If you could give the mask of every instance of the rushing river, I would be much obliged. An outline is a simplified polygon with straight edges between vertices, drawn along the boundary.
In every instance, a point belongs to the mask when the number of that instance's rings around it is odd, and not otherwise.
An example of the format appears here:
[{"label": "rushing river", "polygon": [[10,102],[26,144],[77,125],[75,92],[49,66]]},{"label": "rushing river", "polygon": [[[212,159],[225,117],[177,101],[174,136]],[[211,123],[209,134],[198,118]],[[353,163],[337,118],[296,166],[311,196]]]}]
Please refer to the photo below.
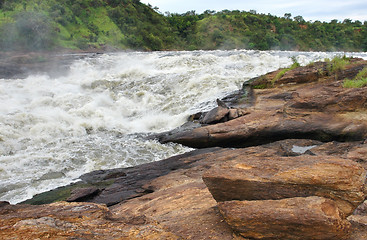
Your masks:
[{"label": "rushing river", "polygon": [[[51,77],[47,74],[31,75],[24,79],[0,79],[0,200],[15,203],[31,198],[35,194],[77,181],[80,175],[93,170],[132,166],[158,160],[191,150],[176,144],[163,145],[157,142],[143,139],[146,133],[168,131],[184,123],[189,114],[213,108],[216,98],[224,97],[227,93],[239,89],[244,81],[267,72],[291,65],[293,56],[303,65],[313,61],[329,58],[342,53],[319,53],[291,52],[234,50],[229,51],[159,52],[146,53],[136,52],[115,53],[89,57],[73,62],[69,70],[57,77]],[[366,52],[346,55],[367,58]]]}]

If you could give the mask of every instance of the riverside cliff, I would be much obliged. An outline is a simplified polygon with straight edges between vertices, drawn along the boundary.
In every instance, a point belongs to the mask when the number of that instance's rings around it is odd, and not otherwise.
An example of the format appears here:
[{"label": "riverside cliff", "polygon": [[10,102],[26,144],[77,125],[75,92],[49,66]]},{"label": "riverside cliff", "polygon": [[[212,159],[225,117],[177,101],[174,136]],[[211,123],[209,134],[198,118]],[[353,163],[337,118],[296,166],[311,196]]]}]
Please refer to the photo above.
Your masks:
[{"label": "riverside cliff", "polygon": [[[190,122],[181,128],[154,136],[162,142],[175,142],[200,149],[160,161],[129,168],[97,171],[83,175],[80,182],[36,196],[23,204],[13,205],[4,202],[0,203],[0,237],[5,239],[12,238],[68,239],[72,238],[93,239],[340,239],[363,239],[367,237],[366,185],[367,137],[366,87],[346,88],[345,80],[358,81],[367,65],[367,61],[360,59],[345,59],[345,64],[335,61],[316,63],[307,66],[275,71],[246,82],[241,90],[219,101],[218,107],[207,113],[196,114],[190,118]],[[44,204],[35,206],[30,204]]]}]

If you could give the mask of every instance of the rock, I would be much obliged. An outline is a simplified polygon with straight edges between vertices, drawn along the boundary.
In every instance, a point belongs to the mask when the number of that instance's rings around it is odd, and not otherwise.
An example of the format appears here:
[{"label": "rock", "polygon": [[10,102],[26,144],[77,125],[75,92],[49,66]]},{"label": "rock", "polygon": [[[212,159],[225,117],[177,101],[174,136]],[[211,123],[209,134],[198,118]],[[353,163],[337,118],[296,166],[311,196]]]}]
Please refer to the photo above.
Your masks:
[{"label": "rock", "polygon": [[71,202],[80,202],[86,200],[95,196],[98,195],[98,194],[101,190],[95,187],[91,187],[87,188],[77,188],[72,191],[70,197],[67,198],[66,201]]},{"label": "rock", "polygon": [[246,147],[259,145],[290,138],[300,138],[317,140],[322,141],[357,141],[367,138],[367,122],[345,118],[338,116],[333,117],[332,115],[323,113],[316,113],[312,115],[307,115],[303,117],[286,116],[283,112],[272,110],[267,111],[263,110],[254,111],[249,114],[227,122],[197,128],[190,130],[179,132],[164,134],[159,137],[159,141],[163,143],[173,142],[196,148],[201,148],[217,146],[224,147]]},{"label": "rock", "polygon": [[216,102],[218,106],[224,108],[228,108],[228,107],[222,100],[218,99],[216,99]]},{"label": "rock", "polygon": [[348,158],[354,161],[358,162],[367,169],[367,144],[364,144],[353,148],[348,151],[347,158]]},{"label": "rock", "polygon": [[216,165],[212,167],[203,175],[203,179],[209,190],[215,199],[219,202],[235,200],[276,200],[286,198],[299,197],[318,196],[333,199],[339,208],[343,216],[349,216],[365,199],[365,190],[366,170],[359,164],[349,160],[332,157],[321,157],[305,155],[294,157],[254,157],[243,155],[232,156],[231,160]]},{"label": "rock", "polygon": [[228,119],[231,120],[232,120],[239,117],[240,116],[238,110],[239,109],[229,109]]},{"label": "rock", "polygon": [[326,62],[316,62],[307,66],[303,67],[298,67],[291,70],[285,71],[285,69],[280,69],[255,78],[249,80],[249,81],[246,83],[254,88],[262,88],[277,87],[287,85],[300,85],[300,84],[316,82],[320,79],[325,78],[334,79],[343,79],[347,78],[352,79],[367,65],[367,61],[359,58],[355,58],[350,60],[351,64],[345,66],[345,69],[334,72],[330,72],[328,65],[331,64]]},{"label": "rock", "polygon": [[133,239],[180,239],[179,237],[167,230],[159,224],[155,222],[146,220],[138,223],[137,219],[117,218],[112,213],[106,206],[92,203],[73,203],[60,202],[52,204],[38,206],[22,205],[11,205],[0,208],[0,239]]},{"label": "rock", "polygon": [[[85,174],[80,177],[81,181],[76,183],[34,196],[33,198],[24,202],[26,204],[42,204],[51,203],[57,201],[64,201],[68,199],[71,201],[78,201],[79,197],[84,201],[106,204],[108,207],[124,201],[146,195],[156,190],[146,185],[153,180],[176,170],[190,168],[190,166],[198,161],[205,159],[207,153],[215,154],[221,148],[208,148],[186,153],[182,155],[175,156],[164,160],[141,165],[131,168],[104,170],[100,170]],[[101,189],[98,193],[94,190]],[[70,191],[74,193],[70,197]]]},{"label": "rock", "polygon": [[[227,117],[234,120],[226,121],[227,110],[223,109],[222,113],[218,114],[219,109],[212,110],[211,114],[206,115],[211,118],[211,125],[183,131],[164,133],[156,137],[163,143],[173,142],[196,148],[213,147],[217,146],[224,147],[246,147],[259,145],[290,138],[311,139],[325,142],[336,141],[362,141],[367,139],[367,113],[366,109],[367,103],[367,88],[358,88],[350,89],[342,87],[343,83],[339,76],[354,76],[367,65],[367,61],[356,59],[341,72],[329,74],[319,74],[320,68],[323,72],[325,63],[317,63],[313,66],[297,68],[288,72],[279,80],[279,84],[275,84],[276,88],[266,89],[251,89],[252,103],[244,109],[238,108],[238,119],[235,110],[230,109]],[[262,85],[266,86],[271,79],[276,76],[278,72],[273,72],[245,83],[244,88]],[[227,107],[237,105],[226,102]],[[236,98],[235,102],[240,101]]]},{"label": "rock", "polygon": [[[93,172],[82,177],[84,183],[95,184],[97,188],[105,179],[115,182],[96,197],[87,201],[114,202],[114,205],[108,208],[103,204],[75,203],[71,205],[67,203],[52,204],[37,206],[21,205],[13,206],[3,211],[0,207],[0,229],[6,229],[5,233],[0,230],[0,239],[8,239],[9,234],[13,237],[34,239],[41,238],[46,232],[52,233],[50,237],[61,236],[71,236],[78,239],[89,239],[94,237],[102,239],[213,239],[222,240],[243,239],[235,235],[230,227],[224,222],[221,215],[216,207],[216,202],[212,197],[201,178],[203,172],[218,159],[226,158],[233,150],[216,148],[198,150],[162,161],[120,170],[123,174],[118,174],[117,170],[110,171],[106,170]],[[72,224],[73,228],[64,227],[60,230],[51,229],[39,231],[37,227],[32,232],[30,227],[23,231],[12,227],[15,223],[29,219],[31,223],[40,222],[64,226]],[[101,215],[96,214],[101,211],[95,208],[94,205],[109,211],[103,211]],[[29,222],[21,222],[18,226],[24,225]],[[86,232],[90,232],[88,236],[82,235]],[[95,215],[82,212],[89,211]],[[121,201],[116,205],[116,199]],[[70,208],[65,206],[75,206]],[[67,232],[62,235],[62,231]],[[28,236],[32,233],[32,237]]]},{"label": "rock", "polygon": [[360,215],[367,216],[367,201],[365,201],[360,205],[359,205],[357,209],[352,213],[355,215]]},{"label": "rock", "polygon": [[346,89],[339,86],[335,86],[331,83],[324,83],[324,85],[311,86],[304,86],[300,88],[297,86],[292,87],[293,95],[298,96],[289,101],[287,97],[283,98],[278,98],[284,91],[280,89],[264,90],[257,93],[257,101],[254,107],[245,110],[244,116],[234,119],[230,121],[201,127],[185,131],[170,133],[166,133],[159,136],[159,141],[163,143],[172,142],[179,143],[190,147],[199,148],[219,146],[224,147],[245,147],[259,145],[290,138],[300,138],[317,140],[325,142],[332,141],[361,141],[367,138],[367,122],[362,120],[367,119],[367,112],[363,110],[367,103],[367,88],[353,89]]},{"label": "rock", "polygon": [[201,122],[203,124],[214,124],[222,121],[226,121],[225,117],[226,118],[229,112],[229,109],[221,106],[219,106],[206,113],[205,115]]},{"label": "rock", "polygon": [[295,240],[320,239],[345,239],[350,229],[350,223],[346,220],[341,218],[337,205],[332,200],[319,197],[309,197],[305,198],[290,198],[279,200],[247,201],[234,201],[218,203],[218,206],[226,221],[232,228],[246,238],[257,239],[290,239]]},{"label": "rock", "polygon": [[348,217],[348,221],[351,223],[352,227],[351,233],[349,238],[347,239],[350,240],[358,240],[367,239],[367,216],[355,215],[353,215]]},{"label": "rock", "polygon": [[0,201],[0,208],[4,206],[6,206],[10,205],[10,203],[6,201]]},{"label": "rock", "polygon": [[[293,145],[302,146],[317,145],[315,152],[320,159],[331,152],[334,156],[346,155],[347,149],[358,147],[361,143],[341,143],[325,144],[316,141],[297,139],[288,139],[261,146],[238,149],[224,149],[220,148],[202,149],[160,161],[124,169],[117,169],[94,171],[81,177],[82,181],[75,185],[71,185],[39,195],[37,202],[42,206],[16,205],[6,205],[0,208],[0,239],[19,238],[42,239],[49,234],[50,238],[64,238],[89,239],[97,238],[104,239],[213,239],[222,240],[245,239],[235,234],[224,220],[217,207],[217,203],[202,180],[202,175],[211,167],[239,157],[255,158],[262,159],[284,156],[284,149],[292,149]],[[86,203],[71,203],[61,202],[49,204],[44,200],[55,201],[61,192],[69,192],[63,199],[67,199],[74,188],[83,188],[87,186],[102,189],[97,195],[85,200],[95,202],[100,204]],[[39,221],[42,223],[39,227],[28,225]],[[50,228],[53,224],[62,225],[60,229]],[[107,208],[103,203],[107,203],[111,207]],[[18,228],[13,226],[19,222]],[[361,228],[354,231],[362,231]],[[69,228],[70,224],[74,226]]]}]

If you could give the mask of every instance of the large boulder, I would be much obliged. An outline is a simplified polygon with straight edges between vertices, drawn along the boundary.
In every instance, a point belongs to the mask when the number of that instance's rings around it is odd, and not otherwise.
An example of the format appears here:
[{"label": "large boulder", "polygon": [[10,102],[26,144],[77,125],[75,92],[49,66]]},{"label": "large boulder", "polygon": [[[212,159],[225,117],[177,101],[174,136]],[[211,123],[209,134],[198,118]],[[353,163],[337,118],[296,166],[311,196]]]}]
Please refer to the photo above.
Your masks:
[{"label": "large boulder", "polygon": [[318,196],[333,199],[340,210],[343,216],[349,216],[365,199],[365,190],[366,170],[359,164],[349,160],[326,156],[321,158],[317,156],[304,155],[295,157],[257,157],[242,155],[238,155],[230,160],[214,166],[203,175],[203,179],[209,190],[215,199],[219,202],[235,200],[277,200],[285,198],[299,197]]},{"label": "large boulder", "polygon": [[341,218],[337,205],[332,200],[319,197],[309,197],[305,198],[289,198],[281,200],[245,201],[231,201],[218,203],[218,206],[227,223],[244,237],[254,239],[277,239],[300,240],[333,239],[345,239],[349,232],[350,228],[350,223],[346,220]]}]

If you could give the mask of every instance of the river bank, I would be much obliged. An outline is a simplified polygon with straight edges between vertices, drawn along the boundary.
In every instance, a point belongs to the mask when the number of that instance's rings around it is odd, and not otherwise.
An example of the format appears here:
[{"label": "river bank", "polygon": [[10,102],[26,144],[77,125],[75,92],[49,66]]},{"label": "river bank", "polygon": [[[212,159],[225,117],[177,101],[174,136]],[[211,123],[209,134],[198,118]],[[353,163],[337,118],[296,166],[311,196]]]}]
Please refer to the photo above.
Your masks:
[{"label": "river bank", "polygon": [[32,206],[21,204],[13,205],[3,202],[0,206],[0,225],[3,230],[0,237],[58,238],[63,239],[73,237],[91,239],[105,238],[116,239],[244,239],[248,238],[263,239],[366,239],[366,206],[364,202],[366,195],[366,144],[367,132],[366,115],[367,91],[365,87],[349,89],[342,86],[346,77],[351,79],[367,66],[367,60],[353,59],[345,68],[333,71],[324,64],[313,64],[286,71],[279,70],[249,80],[237,93],[240,97],[219,101],[219,106],[209,111],[213,121],[208,121],[208,113],[194,114],[191,126],[153,135],[162,142],[175,142],[200,149],[160,161],[127,168],[94,171],[80,177],[81,181],[37,196],[26,203],[47,205]]}]

